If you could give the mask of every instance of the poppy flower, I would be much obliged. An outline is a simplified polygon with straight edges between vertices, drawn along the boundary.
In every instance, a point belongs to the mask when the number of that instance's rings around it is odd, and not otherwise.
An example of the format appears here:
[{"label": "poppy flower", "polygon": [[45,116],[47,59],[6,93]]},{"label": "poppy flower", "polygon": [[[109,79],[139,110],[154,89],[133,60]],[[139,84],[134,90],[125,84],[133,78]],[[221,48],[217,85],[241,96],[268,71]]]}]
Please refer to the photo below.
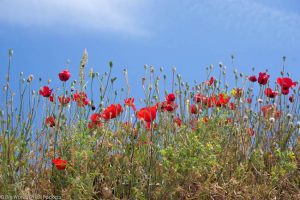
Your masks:
[{"label": "poppy flower", "polygon": [[60,96],[59,95],[58,99],[61,105],[64,106],[68,105],[70,101],[70,97]]},{"label": "poppy flower", "polygon": [[198,93],[194,96],[193,101],[199,103],[206,97]]},{"label": "poppy flower", "polygon": [[176,96],[172,93],[168,94],[166,97],[166,101],[170,102],[174,102],[176,98]]},{"label": "poppy flower", "polygon": [[292,104],[294,101],[294,95],[292,95],[289,97],[289,100]]},{"label": "poppy flower", "polygon": [[255,133],[253,129],[251,128],[248,129],[248,133],[250,136],[254,136]]},{"label": "poppy flower", "polygon": [[256,76],[254,75],[251,76],[247,79],[251,82],[256,82],[257,80]]},{"label": "poppy flower", "polygon": [[215,96],[208,97],[200,94],[199,93],[195,95],[193,99],[195,101],[193,102],[201,103],[199,104],[204,105],[210,108],[212,107],[212,106],[215,102]]},{"label": "poppy flower", "polygon": [[51,89],[47,86],[45,86],[39,90],[39,94],[43,96],[43,97],[47,97],[47,98],[51,96],[52,90],[53,89]]},{"label": "poppy flower", "polygon": [[293,82],[292,79],[291,79],[287,77],[283,78],[277,78],[277,82],[281,87],[282,91],[281,91],[283,95],[285,95],[289,94],[289,89],[296,86],[297,84],[297,82]]},{"label": "poppy flower", "polygon": [[166,111],[171,112],[177,109],[178,105],[176,104],[172,101],[163,101],[160,106],[160,107],[162,111]]},{"label": "poppy flower", "polygon": [[276,97],[278,93],[274,91],[270,88],[266,88],[264,92],[265,95],[270,98],[275,98]]},{"label": "poppy flower", "polygon": [[215,103],[216,105],[216,96],[212,95],[214,96],[208,97],[202,96],[200,101],[200,105],[201,104],[208,107],[209,108],[211,108]]},{"label": "poppy flower", "polygon": [[156,105],[151,107],[146,107],[141,109],[137,112],[137,116],[140,120],[148,122],[152,122],[156,117],[157,106]]},{"label": "poppy flower", "polygon": [[281,92],[283,95],[288,95],[289,93],[289,89],[282,89]]},{"label": "poppy flower", "polygon": [[50,117],[47,117],[45,121],[46,125],[50,127],[54,127],[55,125],[55,120],[53,116],[48,116]]},{"label": "poppy flower", "polygon": [[174,123],[179,127],[181,127],[182,123],[182,121],[179,117],[175,117],[177,118],[174,118]]},{"label": "poppy flower", "polygon": [[225,124],[232,124],[234,122],[232,118],[228,118],[225,120]]},{"label": "poppy flower", "polygon": [[124,99],[124,104],[128,106],[132,107],[133,110],[136,111],[136,108],[134,102],[134,98],[126,98],[128,99]]},{"label": "poppy flower", "polygon": [[81,92],[77,93],[77,92],[73,94],[73,101],[75,101],[76,102],[78,107],[83,107],[89,104],[89,102],[87,96],[85,92]]},{"label": "poppy flower", "polygon": [[90,122],[88,124],[88,128],[91,129],[95,129],[102,126],[102,122],[96,122],[98,123]]},{"label": "poppy flower", "polygon": [[102,121],[101,120],[101,114],[97,113],[93,113],[90,117],[91,121],[95,123]]},{"label": "poppy flower", "polygon": [[295,87],[297,84],[297,82],[293,82],[292,79],[291,79],[287,77],[283,78],[277,78],[277,82],[281,87],[283,90],[287,90],[291,88],[291,87]]},{"label": "poppy flower", "polygon": [[68,161],[58,158],[54,159],[53,158],[52,162],[56,167],[58,170],[64,170],[66,168],[67,162]]},{"label": "poppy flower", "polygon": [[206,116],[202,118],[203,123],[208,123],[209,119],[209,118],[210,117]]},{"label": "poppy flower", "polygon": [[210,80],[209,80],[205,83],[209,86],[212,86],[215,81],[215,78],[213,77],[211,77]]},{"label": "poppy flower", "polygon": [[268,81],[268,80],[270,77],[270,75],[265,72],[260,72],[259,75],[258,79],[258,83],[262,85],[266,85]]},{"label": "poppy flower", "polygon": [[230,104],[230,110],[235,110],[236,108],[235,104],[232,102]]},{"label": "poppy flower", "polygon": [[217,107],[226,106],[228,103],[230,99],[230,96],[223,94],[219,94],[218,100],[217,100],[215,104]]},{"label": "poppy flower", "polygon": [[247,103],[250,104],[252,103],[252,98],[247,98]]},{"label": "poppy flower", "polygon": [[94,129],[98,127],[101,127],[102,125],[101,119],[101,115],[99,113],[95,113],[90,116],[91,122],[89,122],[88,127],[90,129]]},{"label": "poppy flower", "polygon": [[261,109],[262,113],[263,111],[263,116],[266,118],[270,117],[272,114],[275,114],[275,116],[279,114],[280,117],[280,115],[281,114],[277,113],[277,110],[275,106],[271,105],[265,105],[267,106],[263,106]]},{"label": "poppy flower", "polygon": [[120,115],[120,114],[123,110],[121,105],[119,104],[112,104],[106,108],[103,112],[102,114],[102,118],[106,119],[104,120],[109,120],[115,118]]},{"label": "poppy flower", "polygon": [[193,104],[192,106],[191,104],[190,112],[193,114],[198,114],[200,110],[200,107],[197,105]]},{"label": "poppy flower", "polygon": [[62,71],[57,75],[59,75],[59,79],[64,82],[66,82],[68,79],[69,81],[69,79],[71,75],[71,74],[68,70],[64,70]]},{"label": "poppy flower", "polygon": [[55,95],[53,94],[52,93],[49,97],[50,102],[55,102]]}]

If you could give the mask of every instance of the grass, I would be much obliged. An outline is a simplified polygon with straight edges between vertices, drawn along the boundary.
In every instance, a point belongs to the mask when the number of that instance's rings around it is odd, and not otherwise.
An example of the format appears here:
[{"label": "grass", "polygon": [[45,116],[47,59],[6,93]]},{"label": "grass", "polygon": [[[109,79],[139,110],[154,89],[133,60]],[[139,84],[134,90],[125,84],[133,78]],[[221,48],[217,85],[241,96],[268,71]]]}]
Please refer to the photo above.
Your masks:
[{"label": "grass", "polygon": [[108,71],[102,74],[91,70],[86,74],[88,54],[84,51],[79,68],[80,72],[79,81],[72,81],[67,71],[62,71],[56,80],[62,84],[59,90],[52,90],[50,81],[36,93],[33,85],[34,79],[32,75],[25,77],[21,73],[18,93],[14,93],[11,88],[10,71],[13,51],[9,49],[9,63],[5,86],[3,92],[5,105],[0,108],[0,197],[17,195],[24,199],[42,198],[71,199],[300,199],[300,156],[299,85],[288,78],[284,65],[273,89],[266,91],[271,86],[270,80],[274,78],[262,73],[258,76],[245,75],[234,72],[236,87],[230,88],[226,81],[226,67],[219,63],[217,79],[212,76],[213,66],[207,68],[207,80],[190,86],[173,68],[171,79],[171,91],[161,90],[167,78],[162,69],[157,74],[154,68],[145,66],[145,75],[142,79],[143,97],[141,106],[136,106],[131,96],[127,70],[124,70],[125,88],[115,90],[117,77],[113,77],[113,62],[109,63]]}]

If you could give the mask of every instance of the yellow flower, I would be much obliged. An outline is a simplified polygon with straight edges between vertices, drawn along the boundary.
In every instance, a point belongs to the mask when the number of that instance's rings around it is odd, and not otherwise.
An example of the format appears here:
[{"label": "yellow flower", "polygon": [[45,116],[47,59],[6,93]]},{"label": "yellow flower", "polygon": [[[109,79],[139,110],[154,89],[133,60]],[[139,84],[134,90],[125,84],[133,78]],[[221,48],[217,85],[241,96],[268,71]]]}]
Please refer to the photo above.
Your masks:
[{"label": "yellow flower", "polygon": [[207,148],[212,149],[213,149],[213,145],[209,142],[206,144]]},{"label": "yellow flower", "polygon": [[231,94],[232,96],[236,96],[237,92],[237,90],[235,88],[231,90]]},{"label": "yellow flower", "polygon": [[291,151],[288,155],[291,160],[294,160],[295,158],[295,154],[292,152]]}]

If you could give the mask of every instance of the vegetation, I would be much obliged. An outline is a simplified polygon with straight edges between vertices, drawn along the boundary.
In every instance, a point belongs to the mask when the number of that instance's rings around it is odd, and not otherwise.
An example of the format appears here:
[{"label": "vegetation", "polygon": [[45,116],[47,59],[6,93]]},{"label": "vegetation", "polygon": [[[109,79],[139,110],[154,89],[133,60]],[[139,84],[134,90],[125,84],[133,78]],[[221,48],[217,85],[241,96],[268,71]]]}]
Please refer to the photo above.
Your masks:
[{"label": "vegetation", "polygon": [[[60,72],[57,80],[61,82],[61,87],[55,90],[51,88],[51,82],[45,83],[40,79],[41,87],[38,92],[34,92],[34,77],[30,74],[27,79],[21,73],[19,83],[19,91],[15,94],[11,89],[10,71],[13,52],[9,49],[9,64],[4,91],[0,116],[0,195],[18,195],[23,199],[41,195],[53,196],[62,199],[300,199],[300,155],[299,88],[297,82],[293,82],[285,70],[285,57],[283,61],[283,68],[273,87],[268,72],[261,72],[257,77],[254,73],[249,76],[235,72],[235,87],[229,88],[226,76],[226,67],[220,63],[217,71],[218,79],[211,75],[213,66],[207,68],[207,81],[196,83],[192,87],[173,69],[170,81],[161,69],[157,72],[151,67],[145,66],[145,73],[141,85],[145,94],[139,106],[131,95],[127,69],[123,71],[126,87],[116,90],[117,81],[113,74],[113,63],[109,63],[108,71],[102,74],[91,70],[86,75],[88,55],[85,50],[79,66],[80,74],[78,81],[73,80],[70,72],[66,69]],[[166,89],[168,80],[171,84],[170,90]]]}]

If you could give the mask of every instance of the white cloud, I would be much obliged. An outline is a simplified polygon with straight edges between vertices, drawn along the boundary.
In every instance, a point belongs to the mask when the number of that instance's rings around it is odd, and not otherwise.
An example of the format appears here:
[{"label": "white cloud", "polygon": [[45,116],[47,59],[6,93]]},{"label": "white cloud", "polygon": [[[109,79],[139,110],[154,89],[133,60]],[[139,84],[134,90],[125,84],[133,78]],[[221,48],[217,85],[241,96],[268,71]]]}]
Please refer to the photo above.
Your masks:
[{"label": "white cloud", "polygon": [[272,3],[269,5],[261,3],[259,0],[205,0],[201,1],[191,0],[184,6],[192,13],[199,15],[204,21],[214,19],[208,23],[214,23],[214,25],[219,25],[224,26],[231,31],[238,32],[248,35],[256,34],[266,37],[274,37],[280,39],[282,41],[288,41],[292,42],[299,41],[300,37],[300,15],[297,13],[282,9],[270,6]]},{"label": "white cloud", "polygon": [[20,25],[26,27],[47,27],[54,28],[65,27],[78,28],[79,30],[92,31],[119,32],[134,35],[144,35],[148,33],[143,29],[144,23],[141,18],[141,10],[146,6],[145,2],[137,0],[126,1],[118,0],[0,0],[0,22],[12,25]]}]

